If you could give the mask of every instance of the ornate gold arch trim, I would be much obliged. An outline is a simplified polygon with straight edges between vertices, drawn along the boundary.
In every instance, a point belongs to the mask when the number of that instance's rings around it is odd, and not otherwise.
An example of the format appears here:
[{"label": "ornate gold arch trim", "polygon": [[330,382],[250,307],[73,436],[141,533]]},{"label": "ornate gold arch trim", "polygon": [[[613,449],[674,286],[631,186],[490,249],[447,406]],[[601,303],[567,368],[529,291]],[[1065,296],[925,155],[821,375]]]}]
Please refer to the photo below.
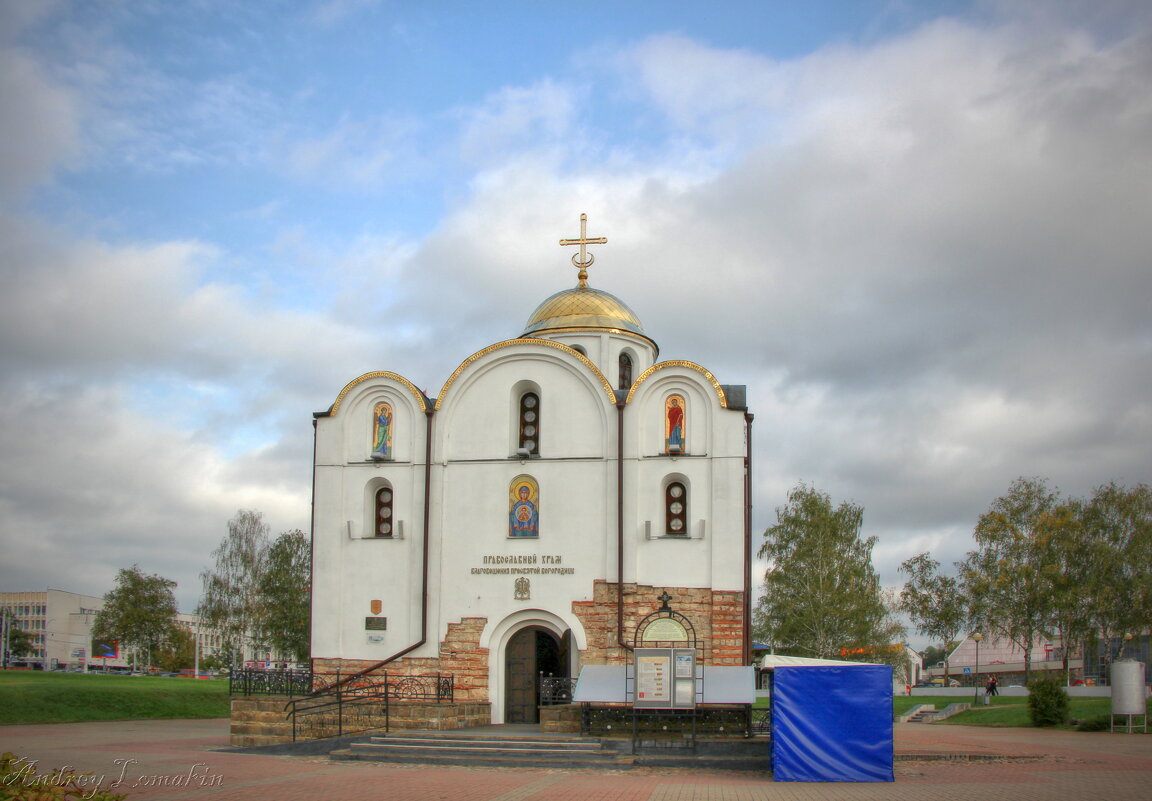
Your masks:
[{"label": "ornate gold arch trim", "polygon": [[374,371],[362,375],[348,383],[341,391],[333,404],[328,411],[329,416],[336,414],[349,392],[357,386],[367,381],[381,378],[395,381],[403,385],[415,398],[421,411],[427,411],[426,399],[421,391],[407,379],[396,373],[385,371]]},{"label": "ornate gold arch trim", "polygon": [[722,408],[727,408],[727,399],[723,389],[712,373],[696,363],[684,360],[671,360],[654,364],[643,373],[633,384],[627,396],[625,403],[627,404],[631,402],[638,388],[651,376],[660,370],[677,367],[695,371],[705,377],[712,385]]},{"label": "ornate gold arch trim", "polygon": [[609,381],[586,356],[568,345],[544,339],[530,338],[519,338],[494,344],[472,355],[459,365],[444,385],[435,401],[434,409],[439,410],[448,391],[460,375],[471,365],[478,360],[490,354],[506,348],[520,345],[541,346],[558,350],[574,356],[586,366],[600,383],[604,390],[610,403],[615,406],[616,401],[614,392]]}]

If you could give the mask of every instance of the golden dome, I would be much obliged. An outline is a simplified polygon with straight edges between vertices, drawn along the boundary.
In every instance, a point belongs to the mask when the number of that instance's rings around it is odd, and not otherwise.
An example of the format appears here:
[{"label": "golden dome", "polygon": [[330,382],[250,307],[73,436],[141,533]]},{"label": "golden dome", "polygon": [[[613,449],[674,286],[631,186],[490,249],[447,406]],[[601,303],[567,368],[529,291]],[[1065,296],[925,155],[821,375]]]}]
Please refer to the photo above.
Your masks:
[{"label": "golden dome", "polygon": [[621,330],[644,336],[643,327],[633,311],[620,299],[609,293],[587,287],[578,287],[553,294],[541,303],[529,318],[522,336],[530,336],[546,331],[587,328]]}]

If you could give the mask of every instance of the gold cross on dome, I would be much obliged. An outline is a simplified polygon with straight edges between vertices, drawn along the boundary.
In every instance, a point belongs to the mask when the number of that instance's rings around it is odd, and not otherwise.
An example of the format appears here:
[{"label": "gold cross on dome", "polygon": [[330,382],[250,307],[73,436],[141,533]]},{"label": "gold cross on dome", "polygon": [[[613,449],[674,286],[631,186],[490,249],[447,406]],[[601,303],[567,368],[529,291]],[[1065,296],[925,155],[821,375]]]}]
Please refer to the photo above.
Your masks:
[{"label": "gold cross on dome", "polygon": [[572,262],[579,270],[578,277],[579,285],[582,289],[587,287],[587,269],[594,261],[594,256],[586,251],[586,244],[607,244],[607,237],[589,238],[586,232],[587,215],[583,213],[580,216],[580,237],[576,239],[562,239],[558,242],[561,246],[580,245],[579,253],[573,255]]}]

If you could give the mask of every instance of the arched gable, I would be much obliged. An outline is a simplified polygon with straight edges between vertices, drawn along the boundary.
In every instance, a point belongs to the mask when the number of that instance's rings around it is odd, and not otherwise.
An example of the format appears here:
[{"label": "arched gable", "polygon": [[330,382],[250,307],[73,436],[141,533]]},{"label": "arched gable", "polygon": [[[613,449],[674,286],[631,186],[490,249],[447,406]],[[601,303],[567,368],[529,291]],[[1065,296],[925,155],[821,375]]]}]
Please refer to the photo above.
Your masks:
[{"label": "arched gable", "polygon": [[[324,448],[337,447],[339,451],[329,454],[344,463],[356,463],[376,460],[410,462],[416,458],[418,445],[424,438],[424,415],[429,405],[427,399],[410,381],[395,373],[380,371],[362,375],[345,386],[327,413],[317,415],[330,432],[335,433],[335,438],[325,437]],[[374,452],[380,407],[387,407],[390,416],[388,421],[391,445],[385,456]]]},{"label": "arched gable", "polygon": [[341,391],[332,405],[326,413],[316,416],[333,416],[337,414],[350,392],[363,383],[369,381],[382,380],[393,381],[402,385],[412,395],[421,411],[427,411],[427,400],[421,391],[407,379],[398,374],[386,371],[376,371],[361,375],[347,384]]},{"label": "arched gable", "polygon": [[[727,407],[726,396],[721,386],[710,372],[692,362],[682,361],[667,361],[653,366],[637,379],[626,399],[626,413],[629,419],[628,435],[640,456],[668,455],[701,456],[710,453],[718,413]],[[677,447],[669,447],[669,404],[675,398],[681,429],[682,442]]]},{"label": "arched gable", "polygon": [[440,409],[448,393],[462,373],[475,362],[491,354],[506,348],[525,345],[539,346],[569,353],[583,363],[603,388],[610,403],[615,404],[615,396],[611,384],[591,360],[584,354],[567,345],[549,340],[529,338],[507,340],[490,346],[473,354],[459,365],[444,385],[435,402],[435,410]]},{"label": "arched gable", "polygon": [[721,408],[727,408],[727,399],[722,387],[710,372],[696,363],[684,360],[672,360],[657,363],[648,368],[634,383],[628,393],[625,403],[631,403],[634,397],[643,386],[644,382],[650,379],[661,371],[673,368],[678,368],[692,370],[700,374],[712,385]]},{"label": "arched gable", "polygon": [[[511,458],[524,450],[528,457],[545,459],[602,457],[608,450],[615,395],[605,377],[592,362],[571,347],[546,340],[526,339],[503,342],[474,354],[455,371],[438,397],[434,460],[463,460]],[[522,402],[527,392],[532,394],[531,423],[525,422],[527,414]],[[531,438],[525,433],[529,424],[533,429]]]}]

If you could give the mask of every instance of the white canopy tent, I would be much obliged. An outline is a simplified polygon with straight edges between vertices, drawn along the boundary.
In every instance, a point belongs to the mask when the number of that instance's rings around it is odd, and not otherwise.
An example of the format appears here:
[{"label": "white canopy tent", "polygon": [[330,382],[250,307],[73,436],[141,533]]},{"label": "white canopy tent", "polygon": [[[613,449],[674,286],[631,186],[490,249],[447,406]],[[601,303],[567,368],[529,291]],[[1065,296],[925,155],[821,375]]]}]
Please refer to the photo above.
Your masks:
[{"label": "white canopy tent", "polygon": [[847,666],[874,665],[879,664],[854,661],[836,660],[769,654],[762,658],[759,665],[760,669],[772,669],[778,667],[811,666]]}]

